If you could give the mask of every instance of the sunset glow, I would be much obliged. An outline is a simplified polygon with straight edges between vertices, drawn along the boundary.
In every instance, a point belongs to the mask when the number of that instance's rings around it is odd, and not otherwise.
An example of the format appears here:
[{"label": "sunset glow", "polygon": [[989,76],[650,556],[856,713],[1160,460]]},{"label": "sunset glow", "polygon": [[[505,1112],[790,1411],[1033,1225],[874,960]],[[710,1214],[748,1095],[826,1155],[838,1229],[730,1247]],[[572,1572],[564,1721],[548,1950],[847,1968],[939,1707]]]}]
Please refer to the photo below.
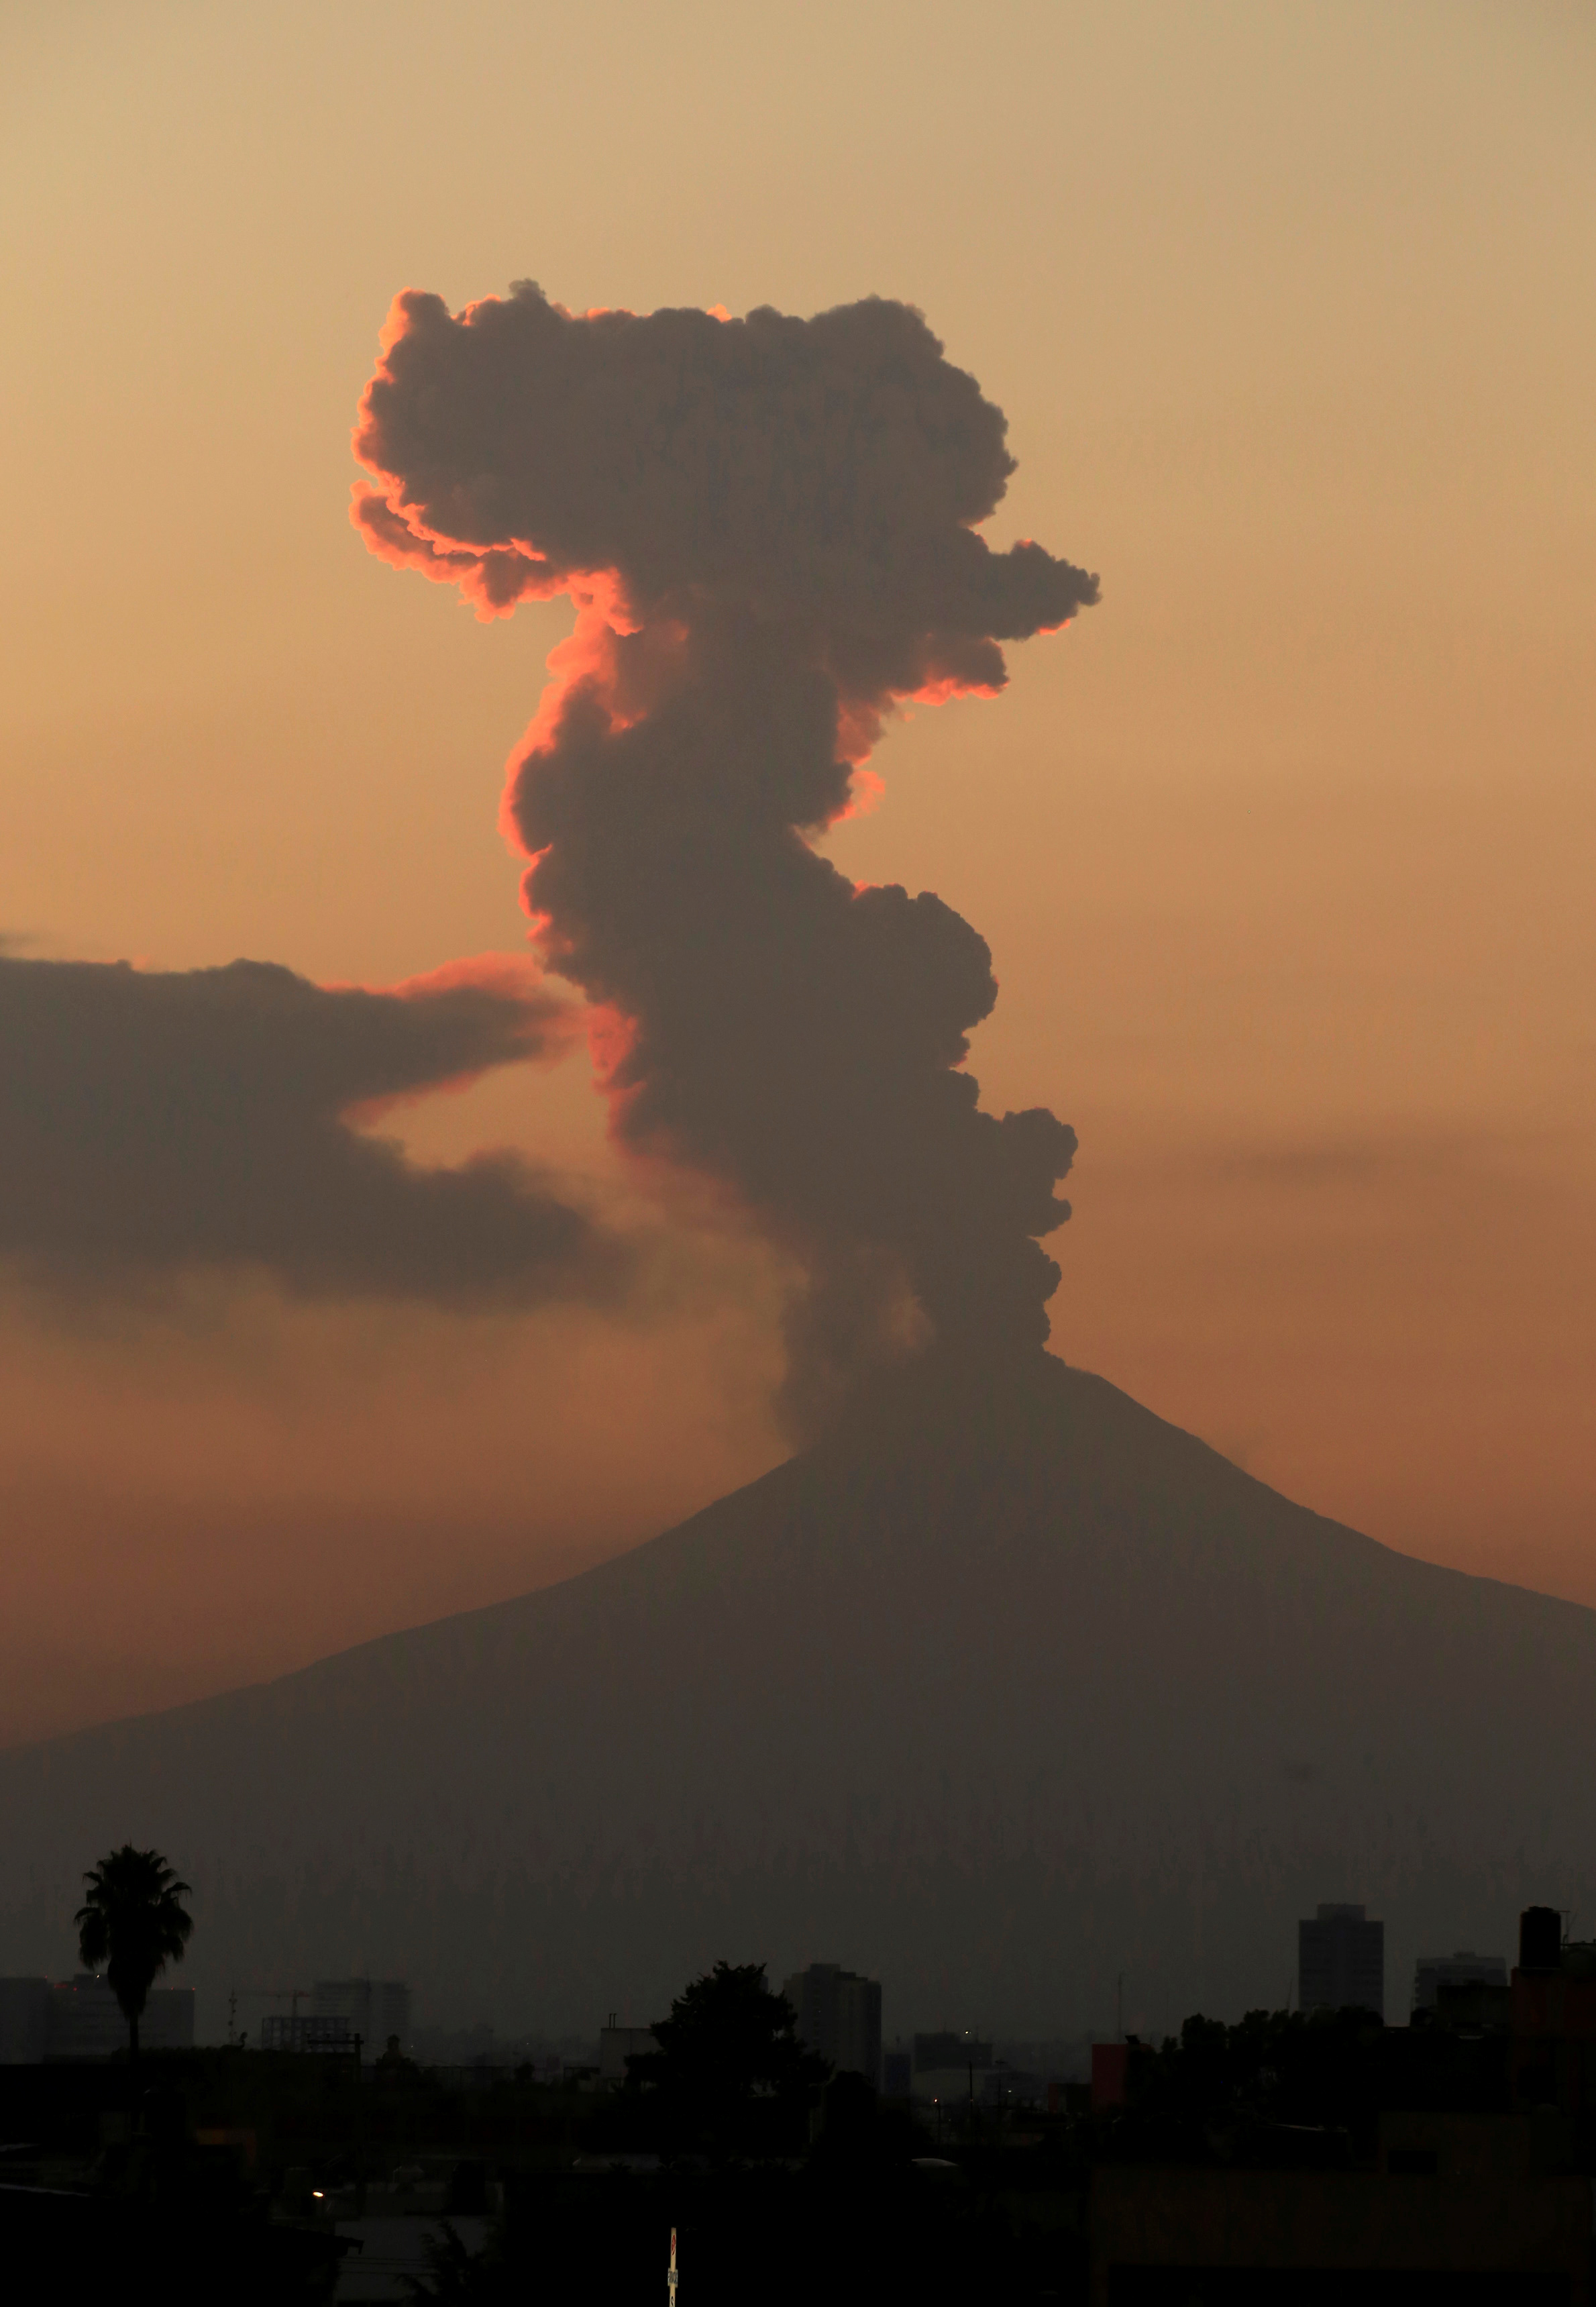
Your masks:
[{"label": "sunset glow", "polygon": [[[26,1072],[9,1206],[41,1236],[0,1295],[0,1428],[9,1500],[0,1735],[22,1737],[250,1679],[615,1552],[781,1461],[788,1317],[821,1239],[877,1242],[926,1263],[954,1241],[920,1162],[973,1076],[986,1118],[1046,1108],[1080,1130],[1064,1229],[1002,1236],[1058,1358],[1101,1374],[1288,1496],[1425,1560],[1596,1601],[1596,1238],[1588,992],[1596,962],[1591,728],[1596,471],[1587,299],[1596,217],[1591,12],[1576,6],[1022,5],[999,27],[822,6],[780,27],[724,7],[630,15],[618,39],[559,12],[373,7],[195,12],[159,0],[138,15],[24,6],[3,33],[13,341],[0,387],[11,441],[3,934],[31,1025],[107,1071]],[[836,485],[858,459],[775,467],[746,419],[781,370],[781,427],[816,437],[786,332],[877,296],[919,313],[968,384],[946,440],[1000,407],[1003,494],[872,464],[856,527]],[[635,1284],[609,1300],[485,1296],[487,1235],[472,1234],[470,1311],[390,1287],[440,1284],[400,1255],[454,1193],[515,1233],[519,1290],[541,1272],[527,1194],[642,1249]],[[500,500],[503,399],[465,427],[457,377],[526,321],[510,287],[532,275],[587,367],[544,432],[551,510]],[[1004,639],[1035,539],[1103,576],[1103,602],[1062,639]],[[1004,596],[937,640],[947,597],[884,589],[875,538],[930,570],[914,508]],[[603,401],[596,356],[657,315],[679,315],[655,434]],[[458,438],[371,441],[384,380],[423,353]],[[283,1136],[308,1180],[356,1182],[312,1244]],[[388,1146],[388,1216],[356,1259],[368,1152]],[[910,1051],[929,1119],[879,1127]],[[486,999],[479,1019],[414,997],[451,986],[457,956]],[[528,1063],[516,983],[549,1006]],[[713,492],[704,444],[739,442]],[[107,976],[33,981],[44,961]],[[99,1022],[68,1034],[65,991]],[[76,1259],[46,1222],[71,1206]]]}]

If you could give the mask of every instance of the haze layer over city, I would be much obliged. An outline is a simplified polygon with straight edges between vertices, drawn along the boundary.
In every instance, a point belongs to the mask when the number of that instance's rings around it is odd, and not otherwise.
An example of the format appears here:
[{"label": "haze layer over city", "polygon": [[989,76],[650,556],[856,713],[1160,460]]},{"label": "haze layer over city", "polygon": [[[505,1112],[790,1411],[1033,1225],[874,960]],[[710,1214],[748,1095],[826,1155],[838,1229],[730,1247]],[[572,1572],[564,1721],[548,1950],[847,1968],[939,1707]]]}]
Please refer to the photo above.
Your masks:
[{"label": "haze layer over city", "polygon": [[[617,1994],[653,2006],[716,1959],[857,1965],[908,2024],[1088,2028],[1128,1967],[1141,2024],[1279,1999],[1290,1917],[1363,1897],[1386,1912],[1398,1964],[1591,1889],[1584,1753],[1596,1589],[1591,984],[1592,517],[1591,18],[1575,6],[1163,5],[623,13],[615,40],[579,16],[492,4],[461,18],[362,1],[338,9],[22,11],[1,33],[13,343],[0,390],[15,459],[5,608],[0,1432],[8,1595],[0,1649],[0,1798],[16,1856],[3,1966],[57,1973],[58,1888],[126,1835],[157,1841],[196,1885],[202,2033],[230,1978],[392,1970],[448,2021],[593,2028]],[[391,1896],[393,1853],[460,1894],[448,1926]]]}]

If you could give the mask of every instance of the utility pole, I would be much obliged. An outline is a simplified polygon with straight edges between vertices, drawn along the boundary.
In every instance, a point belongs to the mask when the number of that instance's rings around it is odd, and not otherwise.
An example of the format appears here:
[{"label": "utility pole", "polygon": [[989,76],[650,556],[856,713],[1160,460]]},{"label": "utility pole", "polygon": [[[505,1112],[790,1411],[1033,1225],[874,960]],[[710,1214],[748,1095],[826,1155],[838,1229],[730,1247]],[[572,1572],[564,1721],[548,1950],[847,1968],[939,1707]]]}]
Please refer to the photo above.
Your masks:
[{"label": "utility pole", "polygon": [[668,2278],[668,2307],[677,2307],[679,2279],[677,2247],[677,2231],[673,2226],[670,2232],[670,2257]]},{"label": "utility pole", "polygon": [[353,2075],[354,2093],[354,2152],[357,2217],[364,2217],[366,2206],[366,2175],[364,2096],[362,2087],[362,2058],[363,2038],[357,2032],[354,2037]]}]

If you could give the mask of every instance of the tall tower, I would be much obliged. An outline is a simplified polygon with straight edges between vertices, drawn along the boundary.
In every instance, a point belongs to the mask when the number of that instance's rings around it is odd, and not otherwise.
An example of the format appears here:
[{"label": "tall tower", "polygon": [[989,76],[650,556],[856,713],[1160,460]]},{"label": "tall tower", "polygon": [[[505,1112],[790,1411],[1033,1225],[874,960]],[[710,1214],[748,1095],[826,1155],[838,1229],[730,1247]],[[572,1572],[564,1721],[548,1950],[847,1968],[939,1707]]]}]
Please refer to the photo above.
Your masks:
[{"label": "tall tower", "polygon": [[1316,1919],[1299,1922],[1298,1997],[1301,2009],[1361,2007],[1384,2019],[1384,1925],[1367,1917],[1362,1905],[1330,1903],[1319,1905]]}]

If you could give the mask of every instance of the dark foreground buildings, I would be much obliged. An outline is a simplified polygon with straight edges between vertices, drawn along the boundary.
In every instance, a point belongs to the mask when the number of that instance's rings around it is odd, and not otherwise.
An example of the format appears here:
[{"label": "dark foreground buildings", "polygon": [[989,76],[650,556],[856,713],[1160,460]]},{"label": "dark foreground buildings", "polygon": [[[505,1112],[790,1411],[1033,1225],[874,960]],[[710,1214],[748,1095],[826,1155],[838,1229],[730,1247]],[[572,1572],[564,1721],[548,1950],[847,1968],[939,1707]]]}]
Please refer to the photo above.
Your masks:
[{"label": "dark foreground buildings", "polygon": [[1382,2127],[1376,2163],[1360,2171],[1280,2171],[1100,2164],[1091,2176],[1091,2307],[1587,2307],[1592,2261],[1592,2183],[1587,2176],[1541,2163],[1532,2123],[1516,2115],[1392,2115]]},{"label": "dark foreground buildings", "polygon": [[1091,2307],[1589,2307],[1592,2249],[1592,2178],[1562,2164],[1563,2145],[1526,2115],[1406,2113],[1383,2116],[1370,2162],[1337,2170],[1099,2163],[1090,2181]]},{"label": "dark foreground buildings", "polygon": [[[1387,2028],[1366,2008],[1252,2013],[1234,2027],[1195,2017],[1158,2049],[1127,2039],[1116,2102],[1094,2108],[1082,2085],[1028,2105],[985,2104],[970,2090],[931,2114],[880,2101],[859,2071],[800,2079],[779,2137],[766,2123],[675,2141],[652,2121],[648,2092],[609,2088],[590,2067],[541,2080],[531,2068],[422,2070],[395,2048],[377,2062],[227,2048],[148,2055],[136,2094],[124,2059],[0,2066],[0,2262],[18,2299],[132,2296],[152,2268],[171,2307],[363,2295],[381,2231],[441,2234],[446,2217],[483,2258],[447,2294],[492,2302],[575,2295],[602,2307],[657,2287],[674,2226],[692,2307],[798,2307],[823,2292],[830,2307],[913,2299],[1121,2307],[1591,2307],[1596,2142],[1596,1946],[1566,1943],[1555,1911],[1528,1909],[1511,1979],[1446,1978],[1410,2026]],[[789,1985],[842,2011],[864,1981],[818,1965]],[[691,2088],[675,2119],[694,2122]]]},{"label": "dark foreground buildings", "polygon": [[[1189,2021],[1178,2050],[1132,2058],[1125,2114],[1104,2140],[1088,2186],[1092,2307],[1587,2307],[1592,2297],[1593,2208],[1596,2205],[1596,1944],[1565,1942],[1555,1909],[1528,1908],[1521,1919],[1519,1960],[1507,1982],[1494,1959],[1468,1956],[1440,1965],[1409,2028],[1387,2029],[1368,2019],[1370,1976],[1358,2008],[1248,2020],[1233,2030]],[[1358,1910],[1320,1909],[1317,1960],[1348,1964],[1359,1960]]]}]

